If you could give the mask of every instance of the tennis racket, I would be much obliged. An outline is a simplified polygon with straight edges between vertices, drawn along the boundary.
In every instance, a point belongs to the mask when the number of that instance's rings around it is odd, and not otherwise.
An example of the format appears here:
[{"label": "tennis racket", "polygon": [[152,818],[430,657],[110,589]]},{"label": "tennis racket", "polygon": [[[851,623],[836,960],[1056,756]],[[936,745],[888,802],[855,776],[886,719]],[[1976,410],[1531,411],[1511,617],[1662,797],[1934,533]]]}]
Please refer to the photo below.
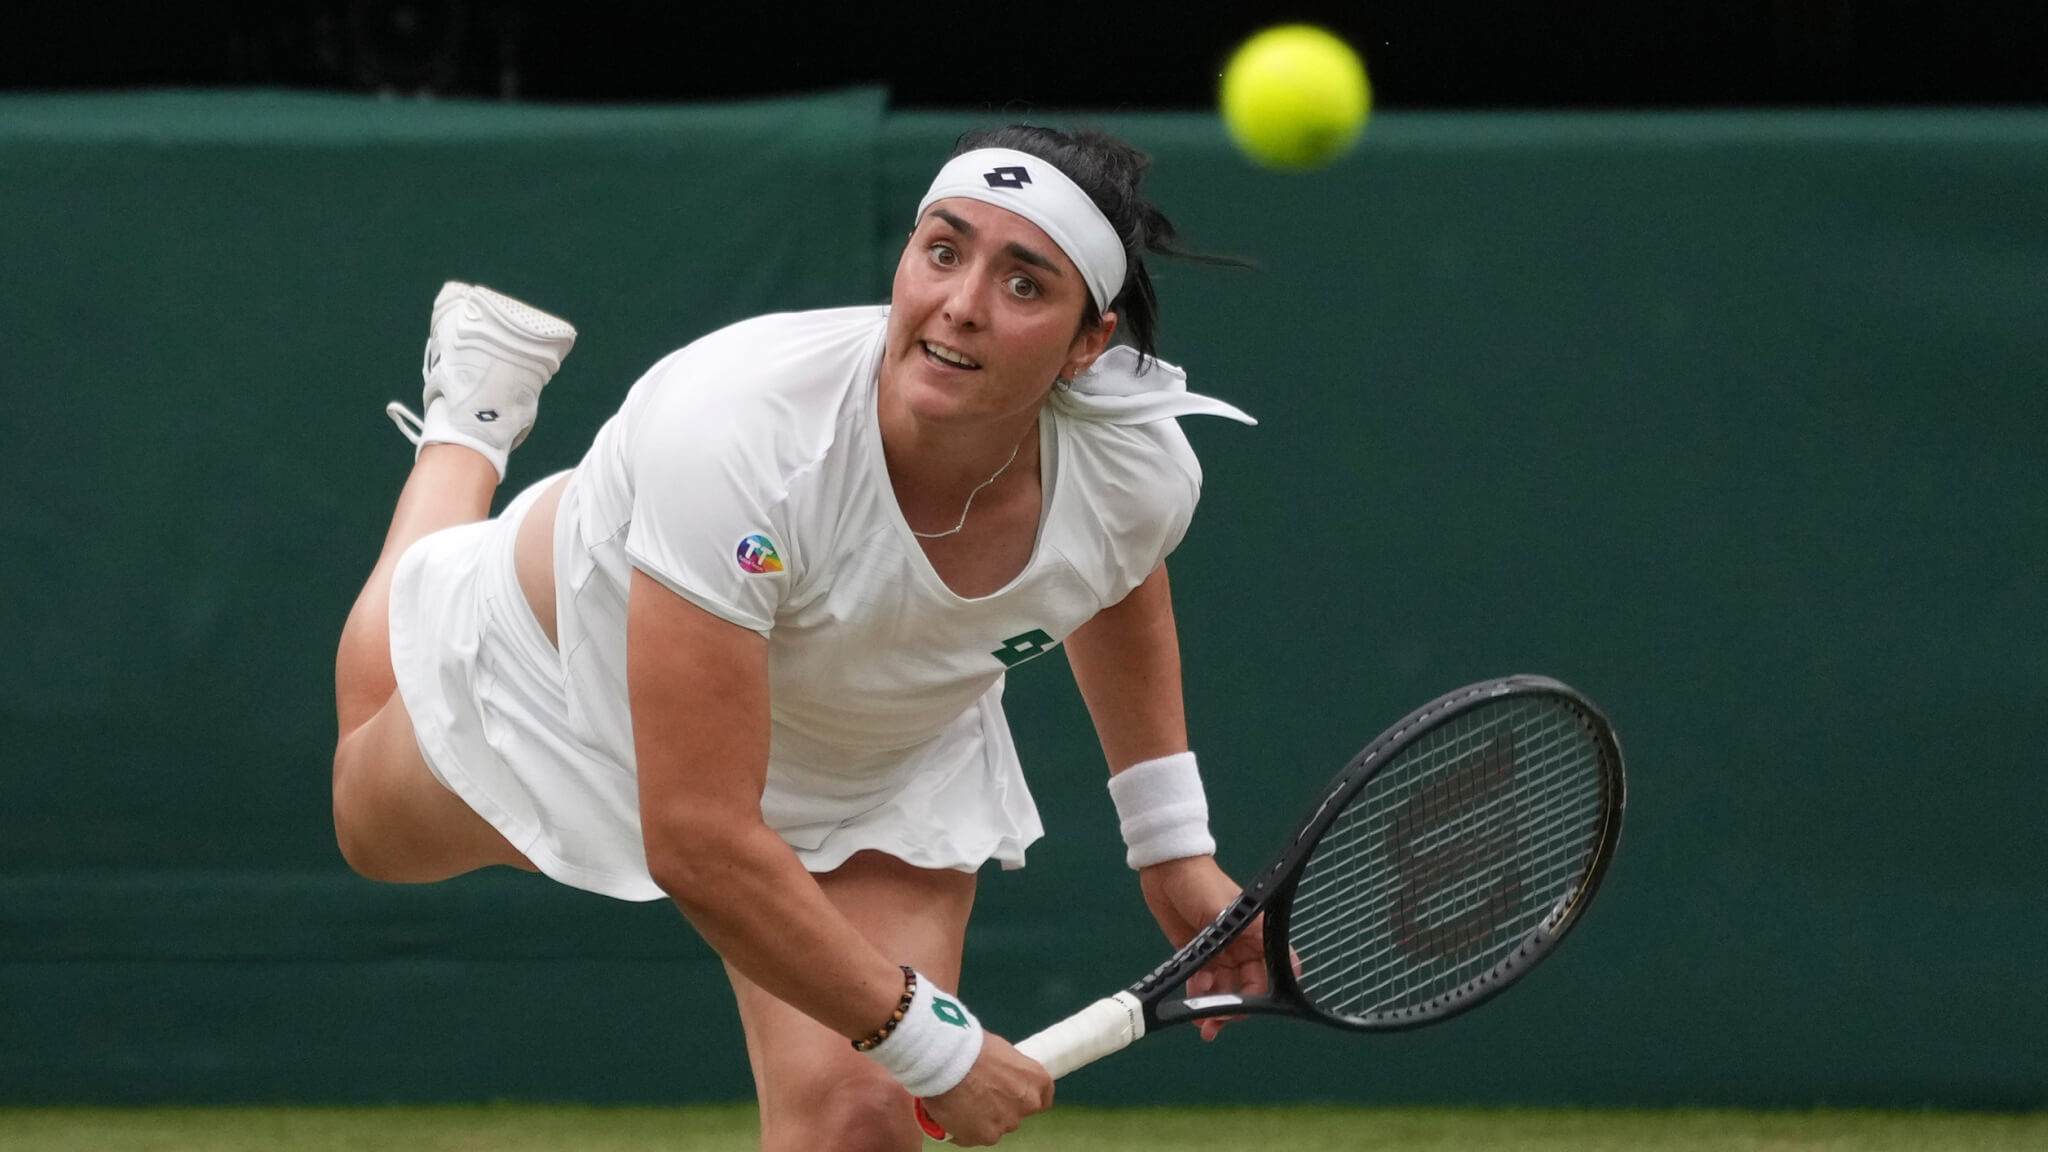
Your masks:
[{"label": "tennis racket", "polygon": [[[1419,708],[1364,748],[1322,792],[1291,838],[1234,902],[1171,958],[1131,986],[1016,1044],[1057,1079],[1166,1026],[1225,1015],[1276,1014],[1367,1032],[1410,1029],[1450,1018],[1491,999],[1528,972],[1580,921],[1612,858],[1624,810],[1624,766],[1613,727],[1585,697],[1554,679],[1523,675],[1491,680],[1451,692]],[[1182,998],[1184,983],[1262,913],[1269,993]],[[918,1118],[928,1136],[946,1138],[919,1102]]]}]

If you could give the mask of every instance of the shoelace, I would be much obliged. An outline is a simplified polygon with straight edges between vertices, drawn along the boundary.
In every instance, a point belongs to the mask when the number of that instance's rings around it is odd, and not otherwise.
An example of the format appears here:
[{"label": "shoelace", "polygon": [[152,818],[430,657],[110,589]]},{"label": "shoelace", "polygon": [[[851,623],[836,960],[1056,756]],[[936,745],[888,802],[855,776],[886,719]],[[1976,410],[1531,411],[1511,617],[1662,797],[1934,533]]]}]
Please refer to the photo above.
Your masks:
[{"label": "shoelace", "polygon": [[400,402],[394,401],[387,404],[385,412],[405,438],[416,446],[421,443],[424,428],[422,419]]}]

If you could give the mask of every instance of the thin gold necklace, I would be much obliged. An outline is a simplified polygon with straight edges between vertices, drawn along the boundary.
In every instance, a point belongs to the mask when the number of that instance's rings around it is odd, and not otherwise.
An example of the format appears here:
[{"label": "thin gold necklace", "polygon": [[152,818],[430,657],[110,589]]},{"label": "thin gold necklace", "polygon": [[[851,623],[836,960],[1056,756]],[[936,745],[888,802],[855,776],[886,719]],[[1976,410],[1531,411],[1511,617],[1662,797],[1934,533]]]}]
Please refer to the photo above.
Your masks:
[{"label": "thin gold necklace", "polygon": [[1025,437],[1020,437],[1009,458],[988,479],[983,481],[971,492],[955,525],[948,530],[932,533],[924,533],[913,530],[913,536],[923,539],[934,539],[950,536],[961,531],[973,501],[979,492],[995,482],[1018,456],[1023,442],[1031,433],[1028,428]]}]

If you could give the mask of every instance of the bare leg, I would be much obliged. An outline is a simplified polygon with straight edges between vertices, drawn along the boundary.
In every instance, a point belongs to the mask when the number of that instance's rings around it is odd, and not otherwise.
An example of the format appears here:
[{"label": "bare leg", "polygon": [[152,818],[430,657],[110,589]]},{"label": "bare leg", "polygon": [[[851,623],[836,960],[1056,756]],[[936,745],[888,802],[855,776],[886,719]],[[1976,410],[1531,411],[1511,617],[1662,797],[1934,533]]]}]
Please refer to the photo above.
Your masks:
[{"label": "bare leg", "polygon": [[[788,1152],[825,1148],[841,1152],[916,1152],[926,1141],[914,1119],[912,1099],[875,1060],[854,1050],[847,1040],[762,990],[728,967],[738,1003],[757,1087],[765,1152]],[[957,990],[964,936],[974,897],[976,877],[968,872],[918,869],[879,852],[861,852],[836,871],[816,877],[827,896],[887,954],[908,963],[945,988]]]},{"label": "bare leg", "polygon": [[389,612],[392,575],[401,556],[412,543],[439,529],[486,519],[500,477],[484,456],[461,445],[431,444],[423,447],[402,491],[380,555],[344,626],[336,660],[336,695],[339,730],[333,776],[334,815],[338,842],[351,867],[371,878],[395,882],[435,881],[491,864],[507,864],[532,870],[532,865],[490,825],[433,777],[418,747],[409,715],[397,693],[390,648]]},{"label": "bare leg", "polygon": [[567,322],[481,286],[451,281],[436,296],[422,372],[424,417],[414,416],[395,403],[388,409],[421,449],[397,503],[380,555],[344,626],[336,657],[337,744],[333,768],[333,808],[337,839],[347,861],[364,876],[391,881],[434,881],[490,864],[533,866],[491,826],[435,778],[419,748],[415,730],[397,688],[390,647],[390,601],[394,572],[407,548],[437,530],[485,520],[511,451],[523,440],[536,419],[539,395],[573,345],[576,330]]},{"label": "bare leg", "polygon": [[390,651],[389,602],[392,577],[401,555],[411,544],[439,529],[486,519],[500,478],[482,455],[458,445],[431,444],[423,447],[401,492],[381,552],[343,628],[336,661],[336,695],[340,737],[344,739],[374,716],[395,693],[396,687]]}]

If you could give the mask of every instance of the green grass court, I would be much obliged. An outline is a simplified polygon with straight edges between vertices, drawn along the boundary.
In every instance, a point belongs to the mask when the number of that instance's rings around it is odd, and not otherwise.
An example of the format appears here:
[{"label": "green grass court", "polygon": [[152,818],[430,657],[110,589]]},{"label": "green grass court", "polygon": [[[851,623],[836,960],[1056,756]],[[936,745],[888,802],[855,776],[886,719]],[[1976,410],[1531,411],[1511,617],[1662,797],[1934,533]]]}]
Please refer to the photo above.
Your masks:
[{"label": "green grass court", "polygon": [[[1362,1109],[1323,1107],[1261,1107],[1217,1109],[1058,1109],[1034,1120],[998,1147],[1039,1152],[1199,1152],[1269,1148],[1289,1152],[1456,1150],[1460,1152],[1694,1152],[1700,1150],[1911,1152],[2034,1150],[2048,1147],[2048,1113],[2017,1115],[1856,1111],[1789,1112]],[[387,1152],[753,1152],[755,1135],[753,1107],[605,1108],[498,1105],[481,1107],[162,1109],[0,1109],[0,1148],[18,1152]]]}]

